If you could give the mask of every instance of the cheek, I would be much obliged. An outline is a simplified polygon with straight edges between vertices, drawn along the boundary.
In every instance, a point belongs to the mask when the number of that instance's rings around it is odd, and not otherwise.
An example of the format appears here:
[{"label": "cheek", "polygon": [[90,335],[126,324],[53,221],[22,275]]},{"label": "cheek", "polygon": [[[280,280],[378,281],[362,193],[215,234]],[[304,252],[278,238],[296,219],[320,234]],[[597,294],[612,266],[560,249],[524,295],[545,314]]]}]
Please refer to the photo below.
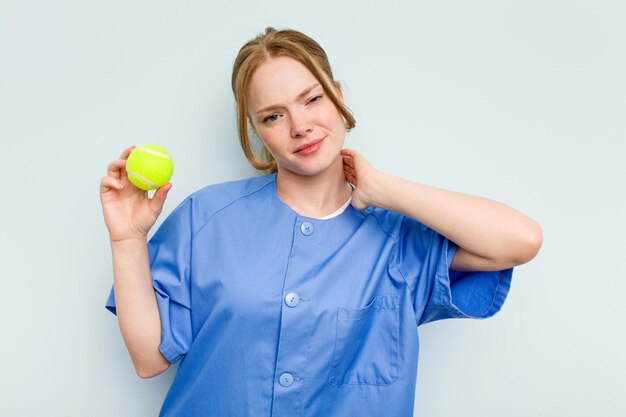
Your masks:
[{"label": "cheek", "polygon": [[329,114],[328,119],[334,131],[338,135],[344,135],[347,131],[345,125],[344,119],[338,111],[335,110]]},{"label": "cheek", "polygon": [[335,128],[340,127],[345,127],[342,116],[336,108],[332,104],[324,109],[324,114],[323,116],[325,121],[330,124]]},{"label": "cheek", "polygon": [[260,127],[257,131],[257,135],[262,142],[263,142],[268,149],[272,151],[272,154],[274,154],[274,149],[279,145],[280,137],[283,134],[279,131],[282,130],[275,127],[271,128],[272,129]]}]

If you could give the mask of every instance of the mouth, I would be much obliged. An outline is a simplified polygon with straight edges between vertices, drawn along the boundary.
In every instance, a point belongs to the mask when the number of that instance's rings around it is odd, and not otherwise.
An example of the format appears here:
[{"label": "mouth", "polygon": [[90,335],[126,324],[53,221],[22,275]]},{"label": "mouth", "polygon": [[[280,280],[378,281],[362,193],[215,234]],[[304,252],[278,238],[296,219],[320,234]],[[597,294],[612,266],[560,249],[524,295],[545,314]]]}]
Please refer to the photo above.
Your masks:
[{"label": "mouth", "polygon": [[325,137],[323,137],[323,138],[312,141],[308,143],[304,144],[295,150],[294,153],[297,153],[306,149],[311,148],[319,143],[325,139]]}]

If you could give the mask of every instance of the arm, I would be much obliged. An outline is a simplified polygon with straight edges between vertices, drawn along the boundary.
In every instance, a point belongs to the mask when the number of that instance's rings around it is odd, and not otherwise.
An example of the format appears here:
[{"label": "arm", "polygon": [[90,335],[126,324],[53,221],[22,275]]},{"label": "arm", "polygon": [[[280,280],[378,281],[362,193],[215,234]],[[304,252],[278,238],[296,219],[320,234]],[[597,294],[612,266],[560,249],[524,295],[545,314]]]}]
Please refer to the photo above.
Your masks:
[{"label": "arm", "polygon": [[542,243],[542,231],[537,223],[503,203],[488,199],[411,182],[386,173],[379,172],[368,181],[373,205],[411,217],[455,242],[459,247],[450,269],[471,270],[501,270],[525,263],[535,257]]},{"label": "arm", "polygon": [[108,230],[112,250],[116,312],[121,332],[137,373],[140,377],[145,378],[153,376],[164,371],[170,364],[159,350],[161,328],[160,317],[150,271],[147,243],[147,234],[161,212],[168,192],[171,187],[169,183],[156,191],[152,199],[148,199],[148,193],[132,185],[129,180],[125,169],[126,161],[135,146],[131,146],[123,151],[119,158],[107,165],[107,176],[100,178],[100,197],[106,226]]},{"label": "arm", "polygon": [[540,226],[533,220],[502,203],[493,200],[419,184],[376,170],[356,151],[344,149],[344,176],[358,187],[353,194],[353,203],[363,208],[372,205],[387,209],[414,219],[445,236],[459,246],[450,269],[469,270],[501,270],[525,263],[534,258],[542,245],[543,238]]},{"label": "arm", "polygon": [[145,238],[139,238],[120,241],[111,241],[111,245],[113,261],[114,287],[118,321],[123,338],[132,360],[137,374],[142,378],[148,378],[159,374],[166,370],[170,365],[169,361],[163,356],[159,349],[161,329],[161,323],[149,267],[147,243]]}]

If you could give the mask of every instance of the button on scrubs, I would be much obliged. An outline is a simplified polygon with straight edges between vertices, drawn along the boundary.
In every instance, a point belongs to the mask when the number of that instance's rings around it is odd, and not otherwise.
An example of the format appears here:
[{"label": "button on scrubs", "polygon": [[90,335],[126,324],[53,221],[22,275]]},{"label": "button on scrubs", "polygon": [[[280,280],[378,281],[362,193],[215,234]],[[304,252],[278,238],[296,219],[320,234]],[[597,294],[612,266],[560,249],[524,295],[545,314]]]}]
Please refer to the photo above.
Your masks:
[{"label": "button on scrubs", "polygon": [[[337,216],[321,220],[300,215],[278,199],[275,173],[256,177],[210,185],[190,195],[171,212],[148,243],[150,268],[162,326],[160,350],[171,363],[181,362],[161,409],[160,416],[313,417],[412,417],[419,345],[416,326],[446,318],[487,318],[499,311],[509,291],[513,269],[484,272],[448,271],[457,246],[439,233],[408,217],[373,206],[359,212],[350,204]],[[115,314],[115,301],[112,287],[106,307]]]}]

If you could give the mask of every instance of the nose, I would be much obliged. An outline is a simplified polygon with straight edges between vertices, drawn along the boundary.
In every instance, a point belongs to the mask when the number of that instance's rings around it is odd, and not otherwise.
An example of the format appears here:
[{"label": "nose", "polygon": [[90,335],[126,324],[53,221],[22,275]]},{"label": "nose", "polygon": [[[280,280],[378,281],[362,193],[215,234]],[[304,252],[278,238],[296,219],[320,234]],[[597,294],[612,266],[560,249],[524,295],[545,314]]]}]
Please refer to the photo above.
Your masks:
[{"label": "nose", "polygon": [[312,124],[308,116],[305,111],[297,111],[291,113],[291,135],[294,137],[301,137],[305,136],[312,131]]}]

